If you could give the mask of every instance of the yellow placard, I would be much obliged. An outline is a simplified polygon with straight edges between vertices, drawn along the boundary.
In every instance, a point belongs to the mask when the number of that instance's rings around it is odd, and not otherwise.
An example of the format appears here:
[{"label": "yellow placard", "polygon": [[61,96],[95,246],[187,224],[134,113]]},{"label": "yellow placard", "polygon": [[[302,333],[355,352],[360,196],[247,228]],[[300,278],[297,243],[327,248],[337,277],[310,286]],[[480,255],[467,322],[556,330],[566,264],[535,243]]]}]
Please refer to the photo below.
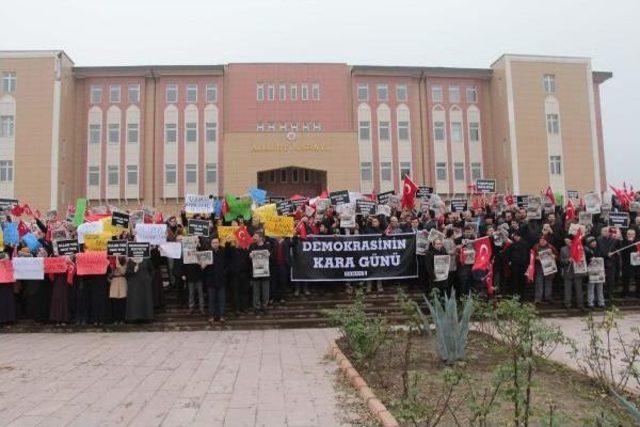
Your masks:
[{"label": "yellow placard", "polygon": [[103,233],[108,234],[112,236],[118,236],[123,232],[128,230],[122,227],[112,225],[112,217],[110,216],[111,217],[106,217],[100,220],[103,224]]},{"label": "yellow placard", "polygon": [[260,218],[261,222],[265,222],[269,219],[273,217],[277,216],[277,211],[275,202],[270,204],[267,204],[256,208],[253,212],[253,216]]},{"label": "yellow placard", "polygon": [[236,242],[236,237],[234,233],[240,227],[236,226],[217,226],[218,237],[221,245],[224,245],[228,242]]},{"label": "yellow placard", "polygon": [[102,232],[104,233],[98,234],[88,234],[84,235],[84,246],[85,250],[92,251],[107,251],[107,242],[112,238],[111,234]]},{"label": "yellow placard", "polygon": [[287,216],[274,216],[276,217],[269,218],[264,224],[265,235],[269,237],[293,237],[294,233],[294,221],[293,217]]}]

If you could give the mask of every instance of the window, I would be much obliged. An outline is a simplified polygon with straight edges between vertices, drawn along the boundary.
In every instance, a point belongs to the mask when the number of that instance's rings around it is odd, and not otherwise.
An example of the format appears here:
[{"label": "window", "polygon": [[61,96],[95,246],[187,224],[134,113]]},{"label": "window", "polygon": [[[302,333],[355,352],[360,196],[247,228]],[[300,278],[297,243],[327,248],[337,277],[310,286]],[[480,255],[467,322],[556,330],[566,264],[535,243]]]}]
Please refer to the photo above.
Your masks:
[{"label": "window", "polygon": [[206,123],[205,124],[205,142],[207,143],[211,143],[216,142],[217,138],[217,123],[213,122],[208,122]]},{"label": "window", "polygon": [[279,100],[282,101],[286,101],[286,85],[284,84],[280,84],[279,87]]},{"label": "window", "polygon": [[89,143],[92,144],[99,144],[101,141],[101,125],[99,124],[90,124],[89,127]]},{"label": "window", "polygon": [[187,185],[188,184],[196,184],[197,182],[197,165],[195,164],[186,164],[185,171],[185,176]]},{"label": "window", "polygon": [[177,141],[177,125],[174,123],[166,123],[165,126],[165,143],[176,143]]},{"label": "window", "polygon": [[15,127],[14,124],[14,115],[2,115],[0,118],[0,137],[6,138],[10,138],[14,136]]},{"label": "window", "polygon": [[381,180],[384,181],[391,181],[391,163],[389,162],[381,162]]},{"label": "window", "polygon": [[259,132],[263,132],[264,130],[264,124],[262,122],[258,122],[257,125],[256,130]]},{"label": "window", "polygon": [[454,103],[460,102],[460,90],[459,86],[449,86],[448,90],[449,92],[449,102]]},{"label": "window", "polygon": [[454,179],[457,181],[463,181],[464,179],[464,163],[460,162],[455,162],[454,165]]},{"label": "window", "polygon": [[269,122],[268,125],[268,131],[273,132],[275,131],[275,123],[273,122]]},{"label": "window", "polygon": [[121,86],[119,85],[111,85],[109,89],[109,97],[110,103],[119,103],[121,98]]},{"label": "window", "polygon": [[206,166],[206,183],[212,184],[217,182],[217,164],[215,163],[207,163]]},{"label": "window", "polygon": [[269,182],[271,183],[275,183],[276,181],[276,172],[277,171],[273,170],[269,172]]},{"label": "window", "polygon": [[109,125],[108,123],[108,142],[111,144],[118,144],[120,141],[120,126],[118,123],[112,124],[114,123],[110,123]]},{"label": "window", "polygon": [[370,140],[370,122],[368,121],[360,121],[359,124],[359,139],[362,140]]},{"label": "window", "polygon": [[406,176],[411,176],[411,163],[409,162],[400,162],[400,176],[402,179]]},{"label": "window", "polygon": [[287,130],[287,123],[285,122],[281,122],[279,125],[279,131],[284,132],[288,131]]},{"label": "window", "polygon": [[378,84],[376,88],[377,88],[377,98],[378,102],[384,102],[388,101],[388,85],[386,84]]},{"label": "window", "polygon": [[287,181],[287,177],[288,177],[287,173],[287,169],[281,169],[280,174],[280,182],[282,183],[286,183]]},{"label": "window", "polygon": [[469,103],[476,103],[477,101],[477,91],[476,87],[467,87],[466,90],[466,101]]},{"label": "window", "polygon": [[293,168],[291,172],[291,182],[294,183],[298,183],[299,181],[299,171],[297,168]]},{"label": "window", "polygon": [[556,93],[555,75],[551,74],[546,74],[544,75],[543,76],[543,84],[545,92],[546,93]]},{"label": "window", "polygon": [[311,182],[311,171],[307,169],[304,169],[303,173],[303,177],[304,183],[308,183]]},{"label": "window", "polygon": [[379,140],[382,141],[386,141],[390,140],[390,123],[386,121],[380,121],[379,124]]},{"label": "window", "polygon": [[322,129],[320,122],[314,122],[313,125],[313,131],[321,131]]},{"label": "window", "polygon": [[174,164],[166,164],[165,167],[165,185],[175,185],[177,176],[176,169],[176,165]]},{"label": "window", "polygon": [[462,123],[460,122],[452,122],[451,125],[451,138],[452,142],[462,142]]},{"label": "window", "polygon": [[439,181],[445,181],[447,178],[446,163],[444,162],[437,162],[436,165],[436,179]]},{"label": "window", "polygon": [[358,84],[357,87],[357,95],[358,101],[368,101],[369,99],[369,88],[368,84]]},{"label": "window", "polygon": [[477,162],[472,162],[471,165],[471,177],[474,182],[478,179],[482,179],[482,172],[481,163]]},{"label": "window", "polygon": [[189,143],[193,143],[197,142],[197,123],[193,122],[187,122],[185,125],[185,141]]},{"label": "window", "polygon": [[2,88],[3,92],[8,93],[10,93],[15,92],[16,88],[16,73],[14,72],[4,72],[2,78]]},{"label": "window", "polygon": [[99,186],[99,180],[100,176],[99,171],[99,166],[89,166],[88,171],[88,185],[93,187],[94,186]]},{"label": "window", "polygon": [[398,124],[398,139],[401,140],[409,140],[409,122],[407,121],[399,121]]},{"label": "window", "polygon": [[550,156],[550,171],[552,175],[561,175],[562,173],[561,160],[561,156],[553,155],[554,156]]},{"label": "window", "polygon": [[269,84],[267,87],[267,97],[268,101],[274,101],[275,99],[275,87],[273,84]]},{"label": "window", "polygon": [[432,102],[442,102],[443,100],[443,94],[442,87],[439,85],[433,85],[431,88],[431,94]]},{"label": "window", "polygon": [[178,88],[176,84],[170,84],[166,86],[166,102],[169,103],[177,103],[178,99]]},{"label": "window", "polygon": [[309,98],[308,85],[306,84],[302,84],[301,87],[301,100],[303,101],[307,101]]},{"label": "window", "polygon": [[187,84],[186,87],[186,102],[189,103],[196,103],[197,101],[197,85],[195,84]]},{"label": "window", "polygon": [[290,126],[291,130],[292,131],[297,132],[298,130],[298,123],[296,122],[291,122]]},{"label": "window", "polygon": [[434,139],[437,141],[444,141],[445,139],[445,129],[444,122],[440,121],[436,121],[435,123],[434,121]]},{"label": "window", "polygon": [[211,84],[207,84],[206,89],[206,102],[211,103],[216,103],[217,101],[217,84],[213,83]]},{"label": "window", "polygon": [[257,83],[256,88],[256,97],[257,101],[264,101],[264,84],[260,83]]},{"label": "window", "polygon": [[310,126],[309,122],[305,122],[307,121],[303,122],[303,132],[308,132],[310,128]]},{"label": "window", "polygon": [[127,165],[127,185],[138,185],[138,166],[136,165]]},{"label": "window", "polygon": [[128,102],[132,104],[136,104],[139,103],[140,99],[140,85],[138,84],[129,84],[128,87]]},{"label": "window", "polygon": [[13,161],[11,160],[1,160],[0,163],[0,182],[6,183],[7,182],[12,182],[13,180]]},{"label": "window", "polygon": [[291,101],[296,101],[298,96],[297,92],[298,92],[297,88],[297,84],[293,83],[289,86],[290,92],[289,96]]},{"label": "window", "polygon": [[407,86],[406,84],[402,84],[400,85],[396,85],[396,98],[397,102],[406,102],[407,100]]},{"label": "window", "polygon": [[130,143],[138,143],[139,141],[139,124],[137,123],[131,123],[127,124],[127,142]]},{"label": "window", "polygon": [[313,83],[312,86],[312,99],[315,101],[319,101],[320,99],[320,84],[318,83]]},{"label": "window", "polygon": [[370,162],[361,162],[361,181],[369,182],[372,181],[372,163]]},{"label": "window", "polygon": [[102,99],[102,87],[97,85],[92,85],[90,88],[90,100],[91,104],[97,104],[101,103]]},{"label": "window", "polygon": [[546,115],[547,125],[547,130],[549,134],[559,134],[559,118],[557,114],[548,114]]},{"label": "window", "polygon": [[107,178],[107,182],[109,186],[115,186],[119,185],[119,167],[116,165],[109,165],[107,170],[108,172]]},{"label": "window", "polygon": [[469,125],[469,139],[471,142],[475,142],[479,141],[479,123],[477,122],[470,122]]}]

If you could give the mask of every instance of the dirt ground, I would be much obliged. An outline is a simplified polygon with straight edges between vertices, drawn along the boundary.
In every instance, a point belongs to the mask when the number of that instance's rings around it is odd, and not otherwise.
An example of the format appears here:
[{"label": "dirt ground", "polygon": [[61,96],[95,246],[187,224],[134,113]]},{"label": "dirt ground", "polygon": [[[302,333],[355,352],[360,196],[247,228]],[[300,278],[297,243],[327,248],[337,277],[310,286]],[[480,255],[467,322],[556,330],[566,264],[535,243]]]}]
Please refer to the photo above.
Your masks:
[{"label": "dirt ground", "polygon": [[[537,361],[532,394],[533,408],[530,425],[582,426],[611,425],[635,425],[626,412],[616,402],[596,388],[588,377],[556,363],[545,361]],[[504,350],[487,336],[477,332],[470,332],[466,355],[468,361],[455,367],[464,372],[468,379],[459,383],[454,389],[448,407],[438,425],[445,426],[470,426],[470,391],[482,395],[485,388],[491,389],[495,369],[508,360]],[[356,364],[342,340],[337,342],[345,354],[349,357],[365,380],[391,412],[398,416],[402,410],[398,404],[403,394],[404,350],[406,346],[406,334],[396,332],[390,342],[381,348],[371,362]],[[411,353],[408,371],[410,378],[418,378],[415,389],[421,401],[427,401],[429,405],[443,407],[445,388],[442,372],[446,366],[439,358],[435,337],[415,336],[411,336]],[[496,400],[497,405],[488,418],[488,426],[513,425],[513,406],[504,393],[511,384],[504,384]],[[410,422],[400,423],[404,425],[415,425]]]}]

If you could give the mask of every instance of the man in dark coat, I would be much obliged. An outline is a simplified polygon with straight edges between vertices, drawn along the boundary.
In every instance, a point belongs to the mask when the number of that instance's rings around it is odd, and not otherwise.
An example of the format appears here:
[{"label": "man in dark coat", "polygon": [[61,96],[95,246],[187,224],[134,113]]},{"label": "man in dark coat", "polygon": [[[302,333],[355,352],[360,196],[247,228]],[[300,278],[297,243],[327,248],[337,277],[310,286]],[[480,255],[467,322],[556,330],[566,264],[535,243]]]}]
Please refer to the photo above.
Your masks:
[{"label": "man in dark coat", "polygon": [[522,237],[519,232],[515,231],[512,236],[513,242],[505,251],[504,258],[511,271],[511,291],[518,294],[521,298],[524,292],[525,284],[525,273],[529,264],[529,257],[530,257],[528,244]]},{"label": "man in dark coat", "polygon": [[224,312],[226,300],[226,280],[227,276],[226,257],[222,248],[221,249],[219,239],[214,237],[211,241],[211,247],[213,258],[213,263],[205,267],[204,272],[204,277],[205,285],[208,290],[208,296],[209,322],[212,323],[217,320],[224,323]]}]

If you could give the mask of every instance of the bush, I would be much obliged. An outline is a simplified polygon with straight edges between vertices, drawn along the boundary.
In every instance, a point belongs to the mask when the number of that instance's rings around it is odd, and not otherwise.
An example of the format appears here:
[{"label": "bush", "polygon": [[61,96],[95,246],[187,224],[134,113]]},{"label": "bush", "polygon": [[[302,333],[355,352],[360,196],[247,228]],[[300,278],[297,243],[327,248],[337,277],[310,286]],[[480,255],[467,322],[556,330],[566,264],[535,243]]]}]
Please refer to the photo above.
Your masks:
[{"label": "bush", "polygon": [[464,359],[466,345],[469,329],[469,323],[473,310],[473,301],[469,295],[464,305],[462,314],[459,318],[458,313],[457,303],[454,289],[449,297],[446,293],[443,297],[444,306],[436,294],[432,302],[425,298],[435,324],[438,343],[438,350],[441,357],[446,363],[452,363],[458,360]]}]

